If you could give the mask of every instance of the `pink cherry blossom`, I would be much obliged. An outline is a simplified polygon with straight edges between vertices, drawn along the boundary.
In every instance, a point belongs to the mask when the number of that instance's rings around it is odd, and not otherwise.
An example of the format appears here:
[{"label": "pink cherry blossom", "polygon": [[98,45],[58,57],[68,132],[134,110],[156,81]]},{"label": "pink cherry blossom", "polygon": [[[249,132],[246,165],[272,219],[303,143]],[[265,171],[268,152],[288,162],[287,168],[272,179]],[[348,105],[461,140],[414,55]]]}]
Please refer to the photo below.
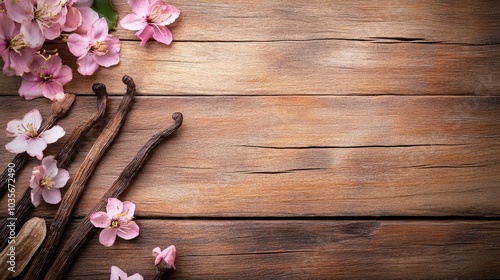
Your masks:
[{"label": "pink cherry blossom", "polygon": [[171,5],[167,4],[162,0],[128,0],[128,4],[131,8],[133,13],[126,15],[120,22],[122,27],[129,30],[137,30],[135,35],[141,39],[141,46],[144,46],[147,41],[152,37],[157,41],[169,45],[172,41],[173,37],[170,31],[166,26],[174,22],[179,17],[180,13],[178,9]]},{"label": "pink cherry blossom", "polygon": [[50,204],[58,204],[61,200],[61,193],[59,189],[65,186],[70,177],[68,171],[64,169],[57,169],[57,162],[54,158],[54,156],[49,156],[42,159],[41,165],[34,167],[30,182],[32,203],[36,208],[40,203],[43,197],[44,201]]},{"label": "pink cherry blossom", "polygon": [[67,83],[72,80],[72,71],[70,67],[63,65],[60,57],[56,55],[53,55],[46,58],[40,55],[35,55],[31,67],[31,72],[23,74],[23,78],[19,92],[20,96],[21,96],[28,100],[40,97],[45,97],[53,100],[58,93],[64,93],[63,86]]},{"label": "pink cherry blossom", "polygon": [[26,72],[30,72],[29,66],[33,60],[33,56],[36,52],[36,49],[29,48],[24,41],[23,36],[20,32],[21,25],[9,18],[7,14],[0,12],[0,54],[4,62],[3,73],[8,76],[19,75],[19,76]]},{"label": "pink cherry blossom", "polygon": [[78,72],[83,75],[91,75],[101,66],[107,67],[118,64],[119,58],[120,44],[118,38],[108,34],[108,26],[105,19],[101,18],[95,22],[85,36],[74,33],[69,36],[67,41],[70,52],[77,57]]},{"label": "pink cherry blossom", "polygon": [[137,273],[130,276],[127,276],[127,273],[123,271],[119,268],[116,266],[112,266],[111,269],[111,273],[110,280],[143,280],[143,277],[139,274]]},{"label": "pink cherry blossom", "polygon": [[174,268],[175,270],[175,264],[174,266],[176,255],[176,248],[173,244],[162,251],[159,246],[153,249],[152,254],[155,258],[155,264],[158,268],[161,271],[165,271],[163,270]]},{"label": "pink cherry blossom", "polygon": [[21,28],[20,32],[23,34],[26,44],[32,48],[38,48],[42,46],[45,39],[53,40],[61,34],[62,27],[66,20],[63,8],[66,4],[67,0],[28,0],[16,1],[10,0],[5,2],[7,13],[13,20],[21,24]]},{"label": "pink cherry blossom", "polygon": [[139,226],[133,221],[132,221],[135,209],[135,204],[128,201],[122,202],[115,198],[109,198],[106,210],[108,212],[103,212],[101,211],[93,213],[90,217],[90,221],[95,227],[104,228],[101,232],[99,238],[100,243],[107,247],[112,246],[114,243],[117,235],[122,238],[128,240],[135,238],[139,235]]},{"label": "pink cherry blossom", "polygon": [[43,151],[47,146],[47,145],[55,142],[66,134],[64,130],[61,126],[56,125],[49,129],[39,133],[38,131],[42,122],[42,117],[40,113],[37,109],[33,109],[25,115],[23,119],[14,119],[7,123],[6,133],[8,137],[16,137],[12,141],[5,145],[5,147],[9,152],[16,153],[21,153],[26,152],[31,156],[35,156],[41,161],[43,157]]}]

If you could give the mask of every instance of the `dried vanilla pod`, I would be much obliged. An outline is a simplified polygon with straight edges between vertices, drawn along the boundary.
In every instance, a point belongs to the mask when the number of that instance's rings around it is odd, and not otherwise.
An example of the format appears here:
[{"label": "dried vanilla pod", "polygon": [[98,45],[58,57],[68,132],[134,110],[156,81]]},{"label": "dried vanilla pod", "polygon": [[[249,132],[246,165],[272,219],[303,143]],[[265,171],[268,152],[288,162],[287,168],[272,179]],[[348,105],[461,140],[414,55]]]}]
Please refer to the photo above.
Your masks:
[{"label": "dried vanilla pod", "polygon": [[174,124],[154,134],[137,153],[128,165],[124,169],[107,192],[102,197],[98,203],[93,208],[82,220],[73,234],[67,241],[48,272],[45,279],[62,279],[69,269],[78,251],[90,236],[95,228],[90,221],[90,216],[95,212],[100,211],[104,211],[106,207],[109,198],[117,198],[128,186],[138,172],[151,151],[160,141],[173,133],[182,125],[183,117],[181,113],[177,112],[171,115],[175,122]]},{"label": "dried vanilla pod", "polygon": [[[93,90],[97,97],[97,110],[93,114],[90,119],[76,127],[60,151],[55,157],[58,168],[67,168],[71,162],[78,149],[79,145],[83,142],[89,130],[98,123],[103,120],[106,110],[108,102],[108,96],[103,84],[97,83],[93,85]],[[31,188],[28,187],[23,194],[20,199],[18,199],[14,213],[14,215],[6,217],[0,225],[0,249],[3,249],[7,244],[7,238],[9,234],[9,230],[6,226],[15,218],[16,226],[18,227],[22,225],[28,213],[33,209],[33,205],[31,201]],[[63,107],[59,104],[55,105],[53,104],[53,111],[62,112]]]},{"label": "dried vanilla pod", "polygon": [[26,279],[39,279],[43,278],[52,260],[54,254],[61,239],[68,221],[84,189],[86,183],[102,156],[117,135],[131,107],[135,94],[135,84],[131,77],[125,75],[122,80],[127,86],[127,90],[115,114],[109,121],[91,148],[83,162],[78,169],[71,185],[67,190],[61,202],[58,210],[50,227],[46,238],[41,247],[35,255],[26,275]]}]

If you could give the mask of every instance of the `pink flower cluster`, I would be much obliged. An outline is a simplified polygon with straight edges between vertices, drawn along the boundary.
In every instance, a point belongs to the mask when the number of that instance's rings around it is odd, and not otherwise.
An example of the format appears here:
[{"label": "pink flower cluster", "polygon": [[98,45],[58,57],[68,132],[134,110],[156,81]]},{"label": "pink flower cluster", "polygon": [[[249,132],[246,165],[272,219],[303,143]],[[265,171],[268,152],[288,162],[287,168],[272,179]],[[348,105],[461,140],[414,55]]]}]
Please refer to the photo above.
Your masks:
[{"label": "pink flower cluster", "polygon": [[[135,204],[128,201],[123,202],[115,198],[109,198],[106,208],[106,212],[100,211],[92,213],[90,217],[90,221],[96,228],[103,228],[99,236],[99,240],[102,245],[109,247],[113,245],[117,236],[127,240],[135,238],[139,235],[139,226],[133,221],[135,210]],[[157,267],[158,271],[164,271],[168,269],[175,269],[176,249],[175,245],[171,245],[162,251],[159,246],[152,250],[152,254],[155,259],[154,263]],[[127,274],[119,268],[115,266],[112,266],[111,271],[111,279],[143,279],[141,275],[137,273],[131,276],[127,276]]]},{"label": "pink flower cluster", "polygon": [[[5,76],[22,76],[22,82],[18,94],[28,100],[45,97],[51,100],[64,98],[64,86],[73,79],[72,69],[64,65],[56,50],[44,50],[45,41],[60,38],[67,43],[69,51],[77,58],[78,72],[83,75],[92,75],[100,66],[109,67],[119,63],[120,41],[108,33],[109,29],[106,18],[99,18],[97,12],[92,9],[93,0],[0,0],[0,55],[4,63],[2,71]],[[65,135],[64,129],[57,125],[41,131],[42,115],[35,109],[26,114],[23,119],[12,120],[7,124],[6,135],[15,138],[4,147],[11,153],[26,153],[41,160],[41,164],[33,168],[30,183],[32,204],[37,207],[43,200],[50,204],[57,204],[62,200],[60,188],[65,186],[70,177],[67,170],[59,168],[55,156],[43,156],[45,148]],[[140,46],[144,46],[148,40],[152,38],[161,43],[168,45],[172,42],[172,34],[166,26],[174,22],[180,15],[179,10],[164,0],[127,0],[132,12],[119,21],[123,28],[136,31],[135,35],[141,39]],[[113,245],[117,236],[126,240],[136,238],[139,234],[139,227],[134,221],[135,204],[127,201],[123,202],[115,198],[110,198],[105,212],[94,212],[89,219],[95,227],[103,228],[99,237],[100,243],[108,247]],[[159,271],[175,269],[176,247],[172,245],[163,250],[158,247],[153,249],[154,263]],[[140,274],[129,275],[114,265],[111,269],[111,279],[144,279]]]},{"label": "pink flower cluster", "polygon": [[0,55],[4,61],[3,73],[8,76],[18,75],[24,77],[18,94],[28,100],[40,97],[45,97],[52,100],[58,94],[64,93],[63,86],[73,79],[71,68],[62,64],[62,60],[57,55],[47,54],[42,48],[45,41],[68,37],[68,44],[71,52],[77,57],[78,71],[83,75],[92,75],[99,66],[109,67],[118,63],[119,59],[120,44],[118,39],[108,34],[108,27],[105,19],[100,19],[97,13],[91,7],[93,0],[25,0],[19,1],[9,0],[0,2]]},{"label": "pink flower cluster", "polygon": [[23,119],[15,119],[8,122],[6,130],[6,136],[15,138],[4,147],[12,153],[22,153],[26,152],[31,156],[35,157],[41,161],[41,165],[34,167],[30,182],[32,203],[36,208],[40,203],[42,199],[50,204],[58,204],[61,200],[61,193],[59,189],[63,187],[69,179],[69,174],[66,170],[57,168],[57,162],[53,156],[44,157],[43,152],[48,145],[55,142],[66,134],[64,130],[61,126],[56,125],[49,129],[43,131],[39,131],[42,121],[42,116],[37,109],[33,109],[25,115]]},{"label": "pink flower cluster", "polygon": [[120,22],[121,26],[126,29],[137,31],[135,35],[142,40],[140,46],[144,46],[147,41],[152,37],[157,41],[167,45],[171,43],[173,38],[171,33],[166,26],[174,22],[179,17],[180,13],[178,9],[162,0],[128,0],[128,5],[132,8],[132,13],[124,17]]}]

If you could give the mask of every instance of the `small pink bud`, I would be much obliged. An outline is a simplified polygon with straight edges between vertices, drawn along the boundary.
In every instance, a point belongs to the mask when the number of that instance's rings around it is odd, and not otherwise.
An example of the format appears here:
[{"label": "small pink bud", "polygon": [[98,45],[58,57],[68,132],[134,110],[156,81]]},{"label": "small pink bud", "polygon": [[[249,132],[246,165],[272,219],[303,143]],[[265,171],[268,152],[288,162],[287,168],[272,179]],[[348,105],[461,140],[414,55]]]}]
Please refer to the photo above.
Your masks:
[{"label": "small pink bud", "polygon": [[176,246],[172,245],[161,251],[160,247],[157,247],[153,249],[152,254],[156,259],[155,260],[155,264],[157,267],[159,271],[164,271],[171,268],[176,269],[175,266],[176,250]]}]

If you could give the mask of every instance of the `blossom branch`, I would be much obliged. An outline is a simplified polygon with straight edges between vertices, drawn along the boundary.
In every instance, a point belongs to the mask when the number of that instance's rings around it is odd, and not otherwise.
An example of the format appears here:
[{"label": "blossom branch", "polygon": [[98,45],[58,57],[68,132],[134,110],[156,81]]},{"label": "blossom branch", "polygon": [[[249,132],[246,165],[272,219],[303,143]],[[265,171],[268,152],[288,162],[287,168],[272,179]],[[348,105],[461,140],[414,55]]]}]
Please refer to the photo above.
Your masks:
[{"label": "blossom branch", "polygon": [[52,265],[45,279],[61,279],[68,271],[78,251],[92,234],[94,227],[90,221],[90,216],[97,211],[103,211],[106,207],[109,198],[116,198],[127,188],[138,172],[151,151],[160,141],[173,133],[182,125],[183,117],[181,113],[177,112],[171,115],[175,123],[163,130],[158,132],[151,137],[138,152],[132,160],[124,169],[108,191],[104,194],[100,200],[86,216],[78,226],[74,233],[65,244],[60,253]]},{"label": "blossom branch", "polygon": [[[92,115],[90,119],[76,127],[60,151],[55,157],[58,168],[67,168],[72,161],[77,150],[91,128],[101,121],[102,121],[106,111],[108,98],[104,84],[97,83],[93,85],[93,90],[97,97],[97,111]],[[9,230],[7,226],[9,219],[15,218],[18,226],[23,224],[24,220],[33,208],[33,205],[31,201],[31,189],[27,188],[20,199],[17,201],[15,215],[8,218],[5,218],[0,226],[0,241],[1,239],[0,249],[4,248],[7,244],[7,238],[9,234]]]},{"label": "blossom branch", "polygon": [[125,75],[122,80],[127,86],[127,90],[116,112],[93,145],[77,172],[71,185],[68,189],[61,203],[47,234],[47,237],[35,256],[26,275],[26,279],[41,279],[45,273],[61,239],[66,225],[71,215],[76,204],[82,193],[86,183],[102,156],[114,139],[121,127],[131,107],[135,94],[135,84],[131,77]]},{"label": "blossom branch", "polygon": [[[41,133],[46,130],[53,126],[57,121],[59,119],[65,116],[70,109],[75,99],[75,95],[71,94],[65,94],[63,99],[61,101],[54,99],[51,106],[51,115],[47,122],[40,128],[38,132]],[[24,153],[17,154],[11,162],[14,164],[14,172],[18,172],[24,165],[30,157],[27,152],[22,152]],[[0,199],[6,193],[8,185],[8,168],[6,168],[0,176]]]}]

